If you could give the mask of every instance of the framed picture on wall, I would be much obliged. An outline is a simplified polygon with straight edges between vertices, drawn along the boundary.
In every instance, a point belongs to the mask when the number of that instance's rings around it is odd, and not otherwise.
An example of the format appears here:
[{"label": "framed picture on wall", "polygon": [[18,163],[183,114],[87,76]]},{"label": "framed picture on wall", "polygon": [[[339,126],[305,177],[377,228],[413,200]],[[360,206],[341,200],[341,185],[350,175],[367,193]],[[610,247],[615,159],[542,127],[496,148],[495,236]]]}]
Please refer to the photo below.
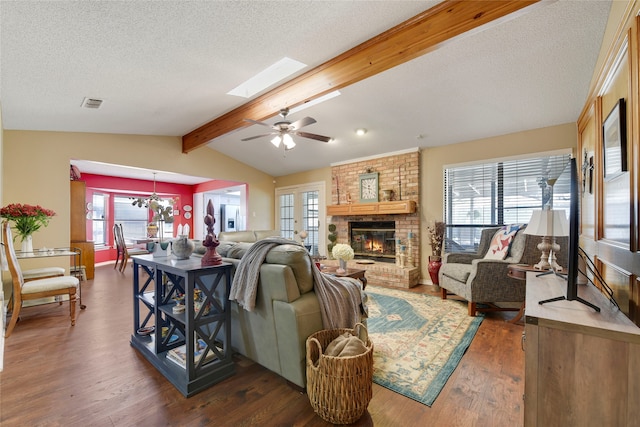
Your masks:
[{"label": "framed picture on wall", "polygon": [[626,108],[624,98],[620,98],[603,123],[603,175],[606,180],[614,178],[627,170],[627,152],[626,129]]},{"label": "framed picture on wall", "polygon": [[378,173],[376,172],[374,173],[367,173],[359,175],[359,181],[360,203],[378,202]]}]

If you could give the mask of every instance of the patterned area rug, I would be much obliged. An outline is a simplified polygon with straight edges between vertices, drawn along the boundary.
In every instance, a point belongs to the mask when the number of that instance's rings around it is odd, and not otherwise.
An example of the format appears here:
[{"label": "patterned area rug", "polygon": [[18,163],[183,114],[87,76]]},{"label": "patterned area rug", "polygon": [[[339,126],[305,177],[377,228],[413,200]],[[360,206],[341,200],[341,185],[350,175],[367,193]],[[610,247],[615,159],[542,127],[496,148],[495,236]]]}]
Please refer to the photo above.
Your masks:
[{"label": "patterned area rug", "polygon": [[370,286],[366,290],[368,297],[369,317],[367,321],[369,336],[374,345],[374,382],[380,385],[426,405],[431,406],[458,364],[472,340],[483,318],[468,316],[466,303],[452,300],[444,300],[436,296],[413,293],[407,291]]}]

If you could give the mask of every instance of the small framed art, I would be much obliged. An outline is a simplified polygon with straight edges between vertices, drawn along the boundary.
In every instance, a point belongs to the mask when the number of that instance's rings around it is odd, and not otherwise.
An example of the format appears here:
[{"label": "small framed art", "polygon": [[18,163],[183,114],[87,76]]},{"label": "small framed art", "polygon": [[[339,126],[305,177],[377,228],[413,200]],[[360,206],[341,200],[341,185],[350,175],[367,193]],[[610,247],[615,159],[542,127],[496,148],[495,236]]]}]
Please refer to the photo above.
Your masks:
[{"label": "small framed art", "polygon": [[374,173],[367,173],[359,175],[359,198],[361,203],[365,203],[378,202],[378,175],[380,175],[376,172]]},{"label": "small framed art", "polygon": [[614,178],[627,170],[627,152],[626,129],[626,107],[624,98],[621,98],[604,121],[603,126],[603,177],[607,180]]}]

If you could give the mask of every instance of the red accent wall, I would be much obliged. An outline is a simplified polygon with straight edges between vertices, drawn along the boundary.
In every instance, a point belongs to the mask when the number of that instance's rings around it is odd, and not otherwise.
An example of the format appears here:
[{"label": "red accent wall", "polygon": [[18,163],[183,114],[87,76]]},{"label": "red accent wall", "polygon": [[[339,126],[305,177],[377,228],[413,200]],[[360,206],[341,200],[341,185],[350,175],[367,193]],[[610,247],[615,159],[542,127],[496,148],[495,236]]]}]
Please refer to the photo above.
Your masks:
[{"label": "red accent wall", "polygon": [[[92,201],[94,192],[106,194],[120,195],[143,196],[151,194],[154,189],[153,180],[144,180],[98,175],[83,173],[82,178],[86,184],[86,201]],[[155,186],[157,194],[163,197],[173,197],[177,200],[173,208],[179,210],[179,214],[174,216],[175,231],[178,224],[188,224],[193,231],[193,218],[188,220],[183,217],[184,211],[182,207],[187,204],[193,206],[193,195],[196,186],[162,182],[157,181]],[[95,257],[95,263],[115,260],[116,256],[115,249],[96,250]],[[112,242],[113,215],[108,215],[107,228],[107,242]],[[92,235],[92,221],[87,219],[87,239]],[[109,197],[110,205],[107,212],[113,212],[113,197]],[[218,181],[211,181],[216,184],[211,187],[216,189]],[[201,187],[207,183],[197,185]]]}]

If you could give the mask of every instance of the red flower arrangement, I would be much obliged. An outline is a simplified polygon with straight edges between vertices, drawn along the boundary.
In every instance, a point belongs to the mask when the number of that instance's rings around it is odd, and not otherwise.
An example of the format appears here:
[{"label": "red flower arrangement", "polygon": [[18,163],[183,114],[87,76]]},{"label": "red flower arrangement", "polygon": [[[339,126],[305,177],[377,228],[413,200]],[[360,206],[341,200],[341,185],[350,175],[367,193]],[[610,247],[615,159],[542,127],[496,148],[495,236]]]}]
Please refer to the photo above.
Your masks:
[{"label": "red flower arrangement", "polygon": [[38,205],[18,204],[10,204],[0,209],[0,217],[4,218],[15,223],[16,232],[21,236],[21,240],[25,240],[26,237],[31,235],[43,226],[47,226],[51,217],[56,215],[54,211],[49,209],[44,208]]}]

